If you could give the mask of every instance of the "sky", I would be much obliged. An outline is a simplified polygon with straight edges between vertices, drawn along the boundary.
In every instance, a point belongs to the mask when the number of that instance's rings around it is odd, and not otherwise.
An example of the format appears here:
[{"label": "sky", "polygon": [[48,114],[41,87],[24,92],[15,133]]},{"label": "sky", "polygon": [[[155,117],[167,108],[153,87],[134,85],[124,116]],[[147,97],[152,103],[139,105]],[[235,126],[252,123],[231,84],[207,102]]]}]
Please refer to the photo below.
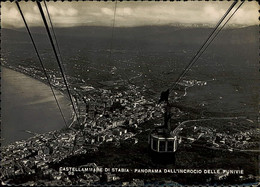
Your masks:
[{"label": "sky", "polygon": [[[212,26],[216,24],[232,3],[227,1],[193,1],[163,2],[147,1],[131,2],[127,1],[123,2],[118,1],[115,16],[115,27],[123,27],[150,26],[173,25],[180,24],[189,26],[196,25]],[[82,2],[46,2],[48,7],[53,24],[57,27],[92,26],[112,26],[114,18],[115,2],[98,2],[84,1]],[[255,1],[250,2],[245,2],[230,21],[228,25],[239,26],[247,26],[259,24],[258,17],[259,4]],[[7,2],[1,2],[1,26],[4,28],[16,28],[25,27],[15,3]],[[29,26],[44,26],[40,15],[39,10],[35,2],[19,2]],[[45,10],[44,3],[42,2],[43,9]]]}]

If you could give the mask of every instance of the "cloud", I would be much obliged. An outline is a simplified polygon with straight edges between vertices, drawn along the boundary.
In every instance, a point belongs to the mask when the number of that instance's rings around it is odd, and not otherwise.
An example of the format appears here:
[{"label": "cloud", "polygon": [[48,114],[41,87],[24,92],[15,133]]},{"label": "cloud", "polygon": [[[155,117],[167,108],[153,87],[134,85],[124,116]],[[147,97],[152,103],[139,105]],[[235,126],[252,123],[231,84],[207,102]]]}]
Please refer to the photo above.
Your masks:
[{"label": "cloud", "polygon": [[238,24],[240,23],[257,24],[259,23],[257,19],[252,19],[254,18],[258,18],[259,14],[258,11],[249,11],[245,8],[243,9],[239,9],[241,10],[237,11],[236,16],[233,17],[232,23]]},{"label": "cloud", "polygon": [[2,15],[1,14],[2,20],[2,25],[3,27],[3,23],[10,25],[11,25],[15,22],[17,27],[21,27],[22,26],[21,23],[22,19],[19,12],[18,11],[15,7],[12,7],[8,8],[4,6],[3,5],[1,9]]},{"label": "cloud", "polygon": [[53,5],[49,5],[48,8],[48,10],[51,16],[69,16],[71,17],[76,16],[78,15],[78,11],[74,8],[63,9]]},{"label": "cloud", "polygon": [[110,9],[105,7],[106,8],[101,8],[101,12],[105,15],[113,15],[114,13],[114,11]]},{"label": "cloud", "polygon": [[217,8],[213,6],[208,5],[203,8],[204,15],[208,22],[213,19],[219,19],[225,14],[226,10],[222,9],[217,9]]},{"label": "cloud", "polygon": [[[135,2],[131,1],[129,2],[118,2],[116,12],[116,21],[115,26],[120,27],[128,27],[148,25],[163,25],[186,24],[200,24],[215,25],[224,14],[232,2],[225,1],[219,2],[190,1],[186,2],[181,1],[179,2]],[[66,27],[86,25],[91,26],[111,26],[114,16],[115,2],[94,2],[87,1],[83,2],[47,2],[50,15],[55,26],[62,27]],[[254,25],[258,24],[258,3],[254,2],[245,2],[228,24],[250,25]],[[15,3],[5,2],[2,5],[2,27],[24,27]],[[34,2],[20,2],[21,7],[27,20],[29,25],[34,26],[42,26],[42,20],[38,8]],[[43,9],[45,10],[44,4],[42,2]]]},{"label": "cloud", "polygon": [[120,16],[129,16],[133,15],[133,11],[134,12],[132,8],[127,7],[124,7],[117,9],[116,14]]}]

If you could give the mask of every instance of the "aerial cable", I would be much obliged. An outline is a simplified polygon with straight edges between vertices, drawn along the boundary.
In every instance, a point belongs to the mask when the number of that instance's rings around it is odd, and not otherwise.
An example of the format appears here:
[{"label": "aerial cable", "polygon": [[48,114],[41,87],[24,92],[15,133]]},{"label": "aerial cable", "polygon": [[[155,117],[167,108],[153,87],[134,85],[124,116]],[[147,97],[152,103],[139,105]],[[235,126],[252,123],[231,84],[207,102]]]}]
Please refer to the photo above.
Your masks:
[{"label": "aerial cable", "polygon": [[66,89],[74,111],[78,122],[80,125],[79,121],[78,114],[77,115],[75,104],[74,104],[72,96],[70,91],[69,88],[67,81],[65,77],[65,75],[63,71],[61,63],[58,57],[58,55],[53,41],[49,28],[46,20],[45,17],[42,7],[40,3],[41,2],[36,1],[37,4],[41,15],[47,32],[51,44],[57,61],[62,77],[63,77],[64,83],[66,87]]},{"label": "aerial cable", "polygon": [[177,79],[174,84],[169,90],[171,92],[180,81],[186,74],[192,66],[194,63],[194,61],[198,55],[199,55],[201,51],[208,42],[215,32],[219,27],[220,25],[230,12],[237,3],[237,1],[234,1],[226,12],[220,20],[215,27],[215,28],[211,33],[210,35],[200,48],[195,55],[191,60],[188,65],[187,65],[182,73]]},{"label": "aerial cable", "polygon": [[59,55],[63,70],[65,70],[62,57],[61,54],[60,49],[56,35],[54,30],[53,23],[52,23],[48,8],[46,2],[46,0],[42,1],[44,2],[45,7],[48,17],[51,27],[51,28],[54,38],[57,48],[58,53]]},{"label": "aerial cable", "polygon": [[109,61],[111,62],[112,51],[113,43],[114,36],[115,24],[116,14],[117,4],[117,0],[115,1],[114,12],[113,18],[112,29],[111,37],[110,46]]},{"label": "aerial cable", "polygon": [[[65,76],[65,69],[64,65],[63,61],[64,62],[62,57],[60,49],[56,35],[52,22],[49,12],[46,2],[46,0],[42,1],[44,2],[45,7],[48,17],[51,27],[51,28],[54,38],[57,48],[58,53],[60,58],[61,63],[64,74]],[[68,82],[67,78],[66,80],[66,75],[65,77],[66,81]],[[78,112],[80,113],[79,109]]]},{"label": "aerial cable", "polygon": [[230,16],[221,27],[210,41],[199,55],[200,56],[196,56],[198,57],[196,58],[194,63],[196,62],[203,53],[209,46],[212,42],[218,35],[220,32],[225,26],[237,11],[243,4],[245,1],[242,1],[240,4]]},{"label": "aerial cable", "polygon": [[45,68],[41,59],[35,43],[31,33],[24,16],[22,11],[21,9],[18,1],[15,2],[17,6],[22,18],[25,25],[28,33],[32,42],[34,48],[37,56],[41,65],[41,67],[43,71],[45,76],[46,76],[48,84],[49,84],[51,90],[57,105],[64,122],[66,127],[67,127],[67,124],[64,116],[60,106],[59,104],[53,88],[52,86],[49,78]]},{"label": "aerial cable", "polygon": [[[112,52],[114,37],[115,27],[116,17],[116,13],[118,0],[115,0],[114,12],[113,19],[112,28],[111,39],[110,43],[109,58],[109,62],[112,62]],[[126,74],[123,75],[126,77],[126,78],[128,82],[128,83],[133,84],[130,80]],[[119,75],[121,80],[123,80],[121,77],[121,75]]]},{"label": "aerial cable", "polygon": [[195,55],[191,60],[189,64],[186,67],[182,73],[178,78],[171,89],[170,90],[171,92],[174,88],[186,74],[190,68],[191,68],[194,63],[195,58],[196,60],[197,55],[199,55],[201,51],[213,35],[223,21],[233,8],[236,5],[237,1],[234,1],[232,4],[223,16],[219,21],[216,26],[214,30],[211,33],[207,39],[200,48]]}]

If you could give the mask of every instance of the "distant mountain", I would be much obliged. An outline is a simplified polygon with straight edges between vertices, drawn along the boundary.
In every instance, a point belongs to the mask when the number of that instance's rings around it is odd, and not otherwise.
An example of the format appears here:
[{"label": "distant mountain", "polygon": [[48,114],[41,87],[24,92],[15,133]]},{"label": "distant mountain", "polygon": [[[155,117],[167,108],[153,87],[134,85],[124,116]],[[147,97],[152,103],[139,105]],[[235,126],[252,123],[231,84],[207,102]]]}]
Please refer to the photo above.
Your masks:
[{"label": "distant mountain", "polygon": [[[134,49],[137,45],[149,47],[156,45],[165,48],[175,45],[186,45],[199,44],[206,40],[206,39],[214,28],[193,28],[187,27],[165,26],[141,26],[143,27],[117,28],[114,29],[114,34],[113,43],[115,47],[130,49]],[[59,39],[63,42],[69,41],[70,45],[76,44],[89,43],[89,45],[101,44],[97,46],[102,48],[112,41],[112,28],[108,27],[87,27],[78,27],[56,28],[54,29]],[[254,43],[258,43],[258,36],[259,26],[249,26],[251,27],[237,28],[232,28],[224,29],[215,40],[213,44],[233,44]],[[2,39],[12,41],[27,40],[28,38],[25,28],[13,30],[9,29],[2,29]],[[46,30],[42,27],[32,27],[31,30],[35,37],[36,38],[42,39],[46,37]]]},{"label": "distant mountain", "polygon": [[[108,27],[79,27],[55,28],[55,30],[62,53],[67,58],[82,57],[91,58],[95,61],[101,56],[99,55],[86,54],[89,52],[105,52],[104,55],[111,49],[118,52],[127,52],[131,57],[131,53],[148,54],[153,54],[162,52],[167,53],[181,53],[186,51],[190,55],[195,53],[207,38],[214,28],[188,28],[184,27],[158,26],[144,26],[142,27],[120,28],[114,28],[114,35],[112,39],[112,28]],[[257,58],[259,43],[258,37],[259,27],[257,26],[249,26],[251,27],[223,29],[209,47],[205,53],[217,54],[221,56],[225,55],[231,57],[235,55],[237,59],[246,58],[256,59]],[[29,36],[25,29],[25,28],[13,30],[9,29],[2,29],[1,44],[2,42],[2,51],[6,50],[14,54],[28,58],[28,54],[34,53]],[[31,30],[41,54],[42,53],[47,55],[52,54],[51,46],[44,27],[32,27]],[[192,58],[188,54],[187,58]]]}]

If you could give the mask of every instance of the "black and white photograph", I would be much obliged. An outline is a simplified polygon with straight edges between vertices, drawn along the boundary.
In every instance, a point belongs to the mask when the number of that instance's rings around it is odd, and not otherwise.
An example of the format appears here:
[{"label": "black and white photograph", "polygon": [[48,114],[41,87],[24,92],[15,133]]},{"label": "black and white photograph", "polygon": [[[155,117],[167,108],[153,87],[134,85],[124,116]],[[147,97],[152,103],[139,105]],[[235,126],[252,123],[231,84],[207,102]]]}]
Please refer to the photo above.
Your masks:
[{"label": "black and white photograph", "polygon": [[256,186],[260,185],[260,112],[259,5],[257,1],[130,1],[121,0],[107,1],[56,1],[37,0],[33,1],[1,1],[1,138],[0,181],[2,186]]}]

